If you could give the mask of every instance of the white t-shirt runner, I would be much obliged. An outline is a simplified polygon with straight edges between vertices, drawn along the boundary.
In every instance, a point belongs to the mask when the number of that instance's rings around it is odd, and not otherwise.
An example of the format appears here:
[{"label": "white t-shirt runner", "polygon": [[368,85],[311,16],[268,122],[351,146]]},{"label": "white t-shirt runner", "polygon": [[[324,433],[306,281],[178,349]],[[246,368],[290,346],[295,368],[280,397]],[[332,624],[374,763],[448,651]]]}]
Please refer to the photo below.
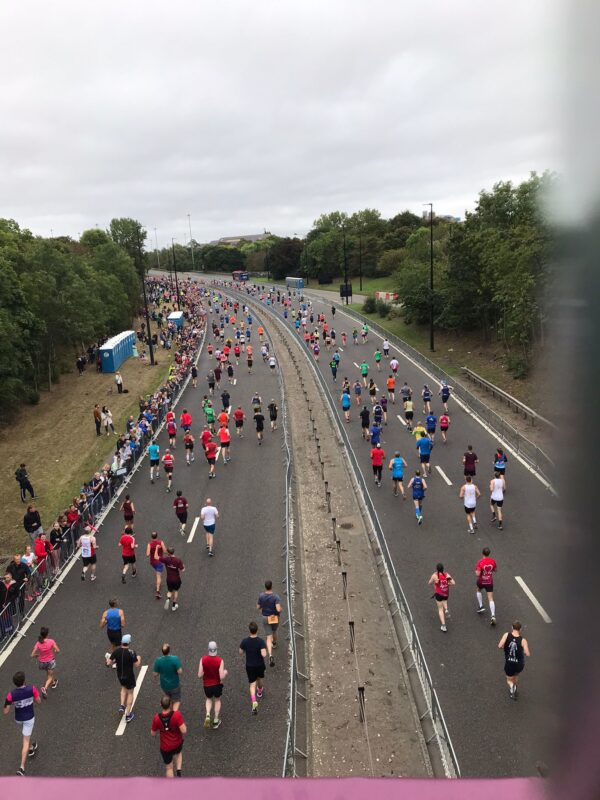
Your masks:
[{"label": "white t-shirt runner", "polygon": [[206,506],[201,509],[201,517],[204,526],[210,526],[215,525],[217,520],[218,514],[218,509],[214,506]]},{"label": "white t-shirt runner", "polygon": [[465,509],[466,508],[474,509],[476,507],[476,503],[477,499],[475,486],[472,484],[464,484],[464,493],[463,497]]}]

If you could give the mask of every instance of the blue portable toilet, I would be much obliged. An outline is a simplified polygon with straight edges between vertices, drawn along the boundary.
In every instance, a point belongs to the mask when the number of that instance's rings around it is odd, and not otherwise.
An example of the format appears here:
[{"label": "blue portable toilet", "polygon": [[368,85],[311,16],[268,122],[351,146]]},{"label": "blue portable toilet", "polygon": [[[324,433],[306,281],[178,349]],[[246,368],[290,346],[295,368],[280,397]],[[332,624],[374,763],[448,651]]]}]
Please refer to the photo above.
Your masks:
[{"label": "blue portable toilet", "polygon": [[103,373],[112,373],[116,372],[124,361],[133,356],[133,350],[135,342],[135,331],[124,331],[111,338],[100,347],[101,363],[101,369]]},{"label": "blue portable toilet", "polygon": [[174,323],[178,329],[182,328],[184,323],[184,316],[183,312],[179,311],[175,311],[168,315],[168,321]]}]

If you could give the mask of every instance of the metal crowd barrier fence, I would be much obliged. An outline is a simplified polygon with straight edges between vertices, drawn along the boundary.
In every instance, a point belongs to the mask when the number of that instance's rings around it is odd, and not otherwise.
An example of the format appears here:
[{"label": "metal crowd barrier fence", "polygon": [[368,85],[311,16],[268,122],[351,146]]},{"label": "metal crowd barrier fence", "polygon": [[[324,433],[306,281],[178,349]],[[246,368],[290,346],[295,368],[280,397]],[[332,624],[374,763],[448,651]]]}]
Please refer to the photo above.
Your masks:
[{"label": "metal crowd barrier fence", "polygon": [[[404,634],[404,644],[402,652],[406,659],[406,650],[410,651],[412,662],[407,662],[407,670],[416,672],[423,695],[426,708],[420,715],[421,723],[429,716],[433,729],[431,735],[425,739],[428,746],[436,739],[444,771],[447,777],[460,777],[460,767],[420,641],[412,613],[394,566],[385,535],[367,485],[346,431],[336,412],[337,407],[328,385],[323,376],[307,353],[303,343],[297,340],[315,375],[317,382],[328,402],[332,418],[345,445],[357,483],[371,521],[376,542],[380,550],[390,581],[396,607],[392,612],[392,618],[399,614]],[[266,310],[265,305],[243,292],[238,292],[246,301]],[[279,317],[274,309],[270,308],[270,315],[288,331],[288,326]]]},{"label": "metal crowd barrier fence", "polygon": [[[189,373],[175,389],[168,402],[160,405],[156,417],[152,420],[151,429],[142,435],[136,448],[121,468],[117,469],[99,491],[91,497],[80,512],[80,519],[63,532],[56,542],[57,546],[45,558],[37,559],[25,581],[14,589],[14,593],[0,610],[0,654],[5,650],[27,620],[37,604],[48,594],[54,594],[56,585],[62,582],[60,576],[66,566],[76,554],[79,536],[86,525],[99,526],[104,518],[144,457],[148,446],[160,432],[165,421],[167,411],[175,405],[191,379]],[[200,338],[194,360],[197,364],[204,342],[206,329],[202,329]],[[44,532],[50,541],[51,528]]]}]

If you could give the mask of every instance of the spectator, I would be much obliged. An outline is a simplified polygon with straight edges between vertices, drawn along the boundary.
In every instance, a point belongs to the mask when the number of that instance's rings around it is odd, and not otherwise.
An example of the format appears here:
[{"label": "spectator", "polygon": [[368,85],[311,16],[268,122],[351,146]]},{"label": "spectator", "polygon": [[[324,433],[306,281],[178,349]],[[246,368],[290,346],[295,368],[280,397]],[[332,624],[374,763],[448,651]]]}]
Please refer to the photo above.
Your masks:
[{"label": "spectator", "polygon": [[115,383],[117,387],[118,392],[120,395],[123,391],[123,381],[121,373],[118,370],[115,374]]},{"label": "spectator", "polygon": [[114,426],[112,413],[107,406],[103,406],[101,412],[101,418],[102,424],[105,430],[106,436],[109,436],[109,428],[117,436]]},{"label": "spectator", "polygon": [[95,404],[93,413],[94,417],[94,420],[96,428],[96,435],[101,436],[102,415],[99,404]]},{"label": "spectator", "polygon": [[35,497],[34,490],[29,480],[25,463],[21,463],[19,467],[15,472],[15,477],[20,487],[20,492],[21,500],[24,504],[26,501],[26,492],[29,492],[32,500]]},{"label": "spectator", "polygon": [[33,544],[38,533],[43,530],[40,515],[36,508],[35,504],[31,504],[27,507],[27,511],[24,516],[23,525],[31,539]]}]

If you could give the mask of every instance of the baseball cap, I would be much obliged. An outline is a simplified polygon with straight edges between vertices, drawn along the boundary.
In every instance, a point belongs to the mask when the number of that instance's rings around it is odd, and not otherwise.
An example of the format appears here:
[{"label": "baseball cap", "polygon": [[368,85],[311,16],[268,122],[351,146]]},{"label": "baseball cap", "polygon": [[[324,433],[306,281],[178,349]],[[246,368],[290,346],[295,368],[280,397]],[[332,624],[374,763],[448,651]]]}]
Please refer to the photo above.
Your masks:
[{"label": "baseball cap", "polygon": [[216,655],[217,653],[217,643],[214,641],[210,641],[208,644],[208,651],[209,655]]},{"label": "baseball cap", "polygon": [[132,638],[131,634],[126,634],[122,636],[121,640],[121,644],[126,645],[130,644]]}]

